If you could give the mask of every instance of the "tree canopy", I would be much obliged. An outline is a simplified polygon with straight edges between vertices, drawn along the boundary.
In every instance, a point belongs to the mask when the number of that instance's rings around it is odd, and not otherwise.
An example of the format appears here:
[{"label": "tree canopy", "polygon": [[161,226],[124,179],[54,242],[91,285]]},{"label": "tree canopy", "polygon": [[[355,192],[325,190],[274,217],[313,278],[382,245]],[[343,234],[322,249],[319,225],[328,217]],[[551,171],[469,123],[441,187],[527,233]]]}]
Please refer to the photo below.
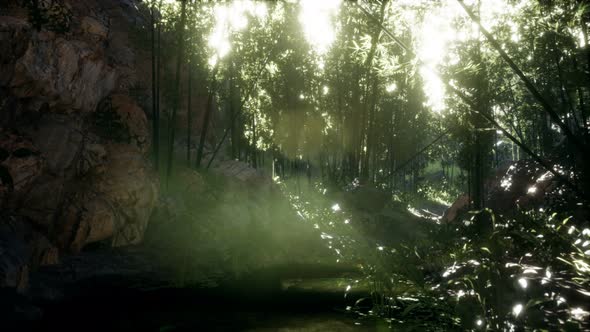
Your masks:
[{"label": "tree canopy", "polygon": [[[491,183],[504,174],[513,174],[518,167],[545,171],[541,177],[532,177],[525,194],[534,197],[548,177],[557,182],[553,191],[569,193],[558,208],[548,208],[568,220],[567,213],[587,203],[590,182],[589,147],[590,49],[589,44],[590,8],[584,1],[496,0],[468,0],[421,1],[393,0],[369,1],[312,0],[290,1],[152,1],[147,4],[156,18],[150,27],[175,38],[164,38],[165,47],[153,47],[158,58],[176,58],[175,86],[167,92],[174,102],[162,110],[168,127],[168,172],[171,172],[176,131],[186,126],[188,164],[207,169],[217,155],[227,155],[273,173],[277,180],[305,174],[311,182],[317,180],[321,188],[373,187],[395,197],[417,195],[449,205],[463,192],[470,210],[479,211],[474,220],[478,232],[458,251],[483,250],[490,253],[494,250],[479,242],[483,235],[512,234],[515,220],[506,222],[501,231],[491,232],[499,224],[494,217],[505,212],[488,210],[495,188]],[[481,318],[473,323],[480,327],[486,319],[496,328],[506,328],[507,312],[498,302],[487,307],[480,288]],[[197,123],[191,115],[191,91],[187,89],[181,67],[185,69],[207,95]],[[191,135],[200,135],[195,163],[191,158]],[[582,268],[571,255],[568,262],[587,278],[587,262]],[[187,124],[176,118],[177,111],[189,114]],[[512,308],[515,318],[524,309],[521,303]],[[502,179],[501,187],[507,191],[513,183]],[[457,260],[456,253],[434,246]],[[501,269],[487,271],[496,278]],[[188,103],[179,101],[188,93]],[[416,245],[414,254],[421,258]]]}]

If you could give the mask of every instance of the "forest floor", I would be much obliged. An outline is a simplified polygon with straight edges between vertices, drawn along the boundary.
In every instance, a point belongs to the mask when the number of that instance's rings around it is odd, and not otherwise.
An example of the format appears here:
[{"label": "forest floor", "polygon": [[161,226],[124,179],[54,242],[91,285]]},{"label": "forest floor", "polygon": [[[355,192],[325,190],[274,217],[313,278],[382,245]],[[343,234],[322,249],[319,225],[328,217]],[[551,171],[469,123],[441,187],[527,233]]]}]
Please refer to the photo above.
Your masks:
[{"label": "forest floor", "polygon": [[[326,249],[318,233],[309,225],[302,225],[284,198],[271,198],[275,193],[260,189],[253,194],[251,189],[208,182],[208,189],[200,195],[187,195],[183,191],[167,197],[174,202],[175,216],[166,213],[159,215],[150,227],[142,245],[112,249],[107,242],[88,246],[82,253],[63,256],[59,265],[43,267],[31,275],[29,296],[18,299],[23,319],[32,322],[32,330],[168,331],[351,331],[374,331],[378,323],[375,319],[364,320],[346,311],[360,298],[368,295],[368,288],[358,287],[345,294],[344,290],[351,279],[360,277],[360,271],[352,264],[337,264],[332,252]],[[16,322],[19,331],[23,328],[23,320]]]},{"label": "forest floor", "polygon": [[[44,318],[36,323],[38,329],[81,330],[204,331],[375,331],[379,323],[375,320],[362,320],[346,311],[347,307],[368,294],[368,290],[360,287],[344,295],[343,289],[350,278],[359,273],[352,267],[334,266],[292,266],[254,271],[238,279],[222,280],[212,287],[189,285],[166,285],[171,279],[173,272],[157,266],[155,272],[150,270],[144,260],[151,255],[140,248],[115,249],[116,260],[112,249],[94,252],[83,259],[72,257],[64,262],[64,266],[75,268],[82,277],[84,269],[95,270],[95,275],[64,285],[64,268],[44,271],[38,274],[36,281],[61,283],[62,297],[58,304],[48,302],[44,309]],[[101,266],[104,274],[96,274],[96,266]]]},{"label": "forest floor", "polygon": [[[89,246],[80,254],[64,256],[59,265],[44,267],[32,275],[30,291],[31,297],[22,303],[23,317],[33,320],[32,330],[89,330],[112,331],[124,330],[161,331],[373,331],[387,329],[387,323],[370,315],[359,315],[358,309],[366,304],[366,311],[370,310],[370,301],[358,301],[370,298],[372,292],[356,262],[349,260],[340,261],[324,239],[325,234],[312,227],[317,220],[302,221],[284,195],[277,195],[276,188],[244,186],[214,176],[200,179],[202,187],[199,193],[188,193],[177,188],[166,196],[168,211],[157,213],[148,230],[143,245],[112,249],[107,242]],[[435,203],[416,202],[416,211],[442,214],[444,208]],[[394,218],[404,218],[408,211],[394,211]],[[399,226],[392,225],[391,232],[399,232]],[[332,201],[331,197],[320,202],[325,205]],[[408,219],[401,227],[416,221]],[[406,233],[416,231],[413,225]],[[348,286],[356,279],[355,287]]]}]

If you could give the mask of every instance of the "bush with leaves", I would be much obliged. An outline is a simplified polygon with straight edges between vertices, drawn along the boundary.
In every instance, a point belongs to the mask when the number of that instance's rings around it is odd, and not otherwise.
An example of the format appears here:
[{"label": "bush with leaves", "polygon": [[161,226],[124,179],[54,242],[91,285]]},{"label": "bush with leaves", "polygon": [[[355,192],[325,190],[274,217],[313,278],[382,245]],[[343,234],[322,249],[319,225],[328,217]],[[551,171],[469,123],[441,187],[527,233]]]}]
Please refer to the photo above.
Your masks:
[{"label": "bush with leaves", "polygon": [[361,266],[366,280],[351,280],[352,287],[362,284],[369,285],[370,297],[349,310],[363,316],[378,316],[387,320],[392,327],[413,330],[451,330],[455,329],[496,330],[535,329],[576,331],[588,329],[588,302],[590,283],[590,229],[576,226],[573,219],[541,211],[520,211],[509,220],[487,210],[471,212],[462,223],[439,225],[430,232],[427,238],[410,238],[386,246],[363,236],[353,218],[344,211],[335,212],[331,207],[333,203],[320,188],[320,193],[290,194],[292,203],[302,216],[323,232],[329,246],[339,254],[342,262],[350,261]]}]

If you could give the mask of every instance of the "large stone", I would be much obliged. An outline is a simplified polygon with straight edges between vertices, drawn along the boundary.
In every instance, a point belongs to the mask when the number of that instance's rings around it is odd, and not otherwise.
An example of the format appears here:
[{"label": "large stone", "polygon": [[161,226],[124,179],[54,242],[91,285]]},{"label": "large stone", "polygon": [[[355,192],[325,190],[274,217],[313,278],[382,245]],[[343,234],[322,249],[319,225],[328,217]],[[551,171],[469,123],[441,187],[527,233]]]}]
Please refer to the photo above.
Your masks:
[{"label": "large stone", "polygon": [[68,251],[78,252],[88,244],[99,241],[111,239],[113,247],[139,243],[142,239],[151,214],[157,203],[158,197],[158,182],[155,174],[148,168],[147,163],[141,151],[132,145],[122,144],[110,144],[105,147],[108,156],[101,173],[96,172],[83,179],[76,186],[76,190],[69,194],[63,206],[56,232],[59,246]]},{"label": "large stone", "polygon": [[126,127],[131,143],[135,145],[144,153],[148,151],[150,143],[150,139],[147,118],[145,113],[137,104],[134,100],[127,95],[121,94],[114,94],[110,96],[112,109],[118,116],[120,120],[124,125]]},{"label": "large stone", "polygon": [[94,18],[86,16],[81,19],[81,28],[83,32],[91,35],[95,41],[103,41],[107,39],[108,35],[108,28],[101,22]]},{"label": "large stone", "polygon": [[445,212],[441,220],[441,223],[447,223],[451,222],[456,221],[457,217],[468,211],[470,202],[469,196],[465,194],[461,194]]},{"label": "large stone", "polygon": [[75,176],[81,176],[100,167],[106,161],[106,152],[104,147],[100,142],[100,138],[86,129],[82,120],[75,117],[57,114],[47,114],[34,126],[29,127],[26,131],[40,151],[42,156],[46,159],[49,172],[54,175],[69,179]]},{"label": "large stone", "polygon": [[17,214],[29,218],[33,223],[47,234],[52,234],[54,231],[54,223],[60,211],[66,192],[66,183],[63,177],[57,176],[50,174],[42,174],[35,182],[30,190],[19,200],[17,205],[13,207]]},{"label": "large stone", "polygon": [[26,289],[28,282],[28,275],[31,270],[36,268],[41,265],[58,264],[59,257],[57,249],[48,240],[45,236],[34,230],[26,219],[13,216],[5,216],[0,219],[0,288],[5,287],[14,288],[20,291]]},{"label": "large stone", "polygon": [[14,131],[0,128],[0,207],[7,198],[14,199],[26,191],[31,185],[41,174],[45,166],[45,162],[41,156],[39,151],[30,139]]},{"label": "large stone", "polygon": [[37,178],[29,187],[28,191],[20,196],[19,200],[13,204],[12,208],[20,215],[26,216],[49,234],[54,234],[54,224],[59,213],[65,198],[79,187],[76,181],[90,173],[100,174],[103,170],[103,166],[106,161],[106,151],[102,145],[98,143],[98,137],[84,130],[80,121],[71,117],[51,114],[47,116],[36,126],[27,128],[27,133],[38,148],[40,155],[46,162],[46,171]]},{"label": "large stone", "polygon": [[109,202],[99,195],[90,192],[85,188],[69,197],[65,205],[58,234],[58,242],[61,247],[77,253],[87,244],[111,238],[114,234],[117,221],[116,212]]},{"label": "large stone", "polygon": [[10,84],[12,93],[20,98],[42,97],[48,102],[52,109],[67,109],[91,112],[95,110],[98,102],[111,92],[114,87],[116,79],[115,71],[105,62],[101,54],[96,52],[87,43],[77,40],[67,40],[50,32],[42,31],[33,33],[28,49],[22,57],[17,60],[14,71],[14,75]]},{"label": "large stone", "polygon": [[149,167],[141,151],[134,146],[121,144],[107,144],[108,160],[105,166],[105,172],[96,179],[96,190],[104,196],[115,208],[118,214],[119,221],[114,234],[113,245],[118,246],[139,243],[142,239],[151,214],[157,203],[159,187],[157,176]]},{"label": "large stone", "polygon": [[[141,242],[158,195],[158,181],[145,157],[150,145],[149,125],[145,113],[127,93],[130,88],[137,88],[149,65],[149,53],[138,51],[130,34],[131,29],[139,24],[137,3],[131,0],[47,1],[42,2],[63,4],[74,16],[68,32],[51,32],[51,23],[37,30],[27,23],[27,11],[20,1],[9,1],[8,6],[0,5],[2,14],[13,16],[0,18],[0,289],[17,293],[27,288],[29,272],[42,265],[59,263],[60,250],[76,252],[97,241],[110,241],[114,247]],[[97,132],[92,120],[98,109],[99,102],[108,98],[114,111],[128,135],[128,141],[118,142],[104,137]],[[0,297],[0,305],[5,299],[4,292]],[[116,87],[120,93],[112,94]]]},{"label": "large stone", "polygon": [[28,281],[29,259],[30,258],[29,249],[23,238],[23,233],[26,233],[25,225],[14,220],[6,221],[3,220],[0,224],[0,288],[4,287],[15,288],[22,290],[25,288]]},{"label": "large stone", "polygon": [[82,128],[80,122],[68,117],[60,117],[57,116],[44,119],[43,123],[37,126],[36,130],[29,131],[29,134],[47,161],[48,170],[52,173],[61,176],[71,176],[75,172],[76,164],[75,162],[80,154],[84,137]]},{"label": "large stone", "polygon": [[31,33],[31,26],[25,21],[17,18],[5,16],[0,16],[0,86],[5,86],[10,82],[13,76],[15,63],[25,52],[28,46]]}]

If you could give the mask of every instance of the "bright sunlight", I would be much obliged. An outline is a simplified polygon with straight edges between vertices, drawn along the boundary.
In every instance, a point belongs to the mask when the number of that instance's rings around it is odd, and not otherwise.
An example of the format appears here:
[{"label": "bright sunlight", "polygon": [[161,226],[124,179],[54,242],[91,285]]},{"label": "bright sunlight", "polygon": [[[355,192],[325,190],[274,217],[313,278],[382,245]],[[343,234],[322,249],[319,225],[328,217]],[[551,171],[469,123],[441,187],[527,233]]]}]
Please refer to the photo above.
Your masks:
[{"label": "bright sunlight", "polygon": [[267,7],[265,3],[260,1],[246,0],[234,1],[228,4],[216,4],[213,9],[215,21],[215,25],[211,33],[208,37],[208,45],[214,51],[208,63],[213,66],[230,52],[231,48],[231,42],[230,40],[232,33],[240,31],[246,28],[249,22],[248,16],[254,17],[258,19],[264,19],[267,14]]},{"label": "bright sunlight", "polygon": [[[432,6],[424,13],[424,17],[419,24],[419,29],[416,37],[417,55],[423,64],[420,68],[420,74],[424,82],[424,88],[427,98],[427,106],[435,112],[439,113],[446,109],[445,99],[446,95],[446,89],[437,72],[444,66],[457,64],[459,57],[456,49],[459,44],[483,38],[479,34],[479,30],[475,23],[469,21],[465,13],[456,0],[445,0],[438,6]],[[503,21],[511,27],[512,34],[511,39],[517,42],[519,38],[515,24],[511,21],[510,15],[517,12],[529,2],[523,1],[514,5],[509,4],[507,0],[487,0],[480,3],[479,12],[483,25],[487,28],[491,28]],[[411,20],[406,24],[415,24],[415,12],[410,15]],[[472,0],[464,2],[469,5],[473,5],[476,1]],[[413,2],[406,2],[409,6]]]},{"label": "bright sunlight", "polygon": [[0,259],[0,331],[79,330],[87,326],[102,331],[416,331],[590,331],[590,84],[590,7],[582,0],[50,0],[0,0]]},{"label": "bright sunlight", "polygon": [[329,49],[336,37],[337,32],[334,26],[333,21],[341,4],[341,0],[300,0],[301,10],[299,16],[299,20],[303,28],[305,36],[315,52],[321,55],[325,54]]}]

